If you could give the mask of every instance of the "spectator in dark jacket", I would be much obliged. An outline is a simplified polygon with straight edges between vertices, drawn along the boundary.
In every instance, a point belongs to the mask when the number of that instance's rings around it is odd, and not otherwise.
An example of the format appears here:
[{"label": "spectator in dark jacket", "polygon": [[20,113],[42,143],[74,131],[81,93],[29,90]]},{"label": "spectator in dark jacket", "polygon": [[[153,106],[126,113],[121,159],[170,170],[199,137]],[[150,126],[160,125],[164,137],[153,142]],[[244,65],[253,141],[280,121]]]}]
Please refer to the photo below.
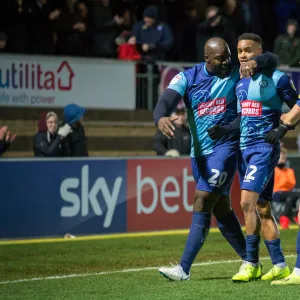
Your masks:
[{"label": "spectator in dark jacket", "polygon": [[28,15],[28,6],[25,0],[12,0],[8,2],[8,6],[4,17],[6,18],[7,30],[6,30],[8,37],[8,51],[14,53],[27,53],[29,48],[29,44],[28,43],[29,39],[28,32],[28,22],[29,24]]},{"label": "spectator in dark jacket", "polygon": [[117,29],[124,23],[124,19],[118,15],[114,15],[112,10],[110,6],[110,0],[103,0],[101,1],[95,1],[93,6],[90,11],[91,31],[92,39],[91,52],[92,56],[102,57],[109,58],[113,58],[117,56],[116,50],[116,46],[114,41],[116,37],[117,33]]},{"label": "spectator in dark jacket", "polygon": [[38,122],[39,132],[35,135],[34,140],[34,157],[60,157],[69,156],[69,152],[67,143],[66,138],[71,131],[71,127],[67,124],[63,125],[58,130],[58,120],[57,115],[53,112],[46,113],[42,113]]},{"label": "spectator in dark jacket", "polygon": [[189,128],[185,125],[186,119],[186,113],[184,108],[180,109],[176,109],[172,116],[177,117],[173,122],[175,129],[174,134],[174,138],[170,139],[163,135],[161,131],[157,129],[154,139],[154,148],[158,155],[162,155],[174,157],[177,157],[181,155],[189,155],[191,148],[191,137]]},{"label": "spectator in dark jacket", "polygon": [[237,55],[236,44],[237,42],[235,30],[232,23],[227,19],[219,8],[215,6],[211,6],[207,8],[206,16],[206,20],[199,23],[197,27],[197,34],[198,32],[197,41],[197,61],[204,61],[204,45],[210,38],[215,37],[219,37],[224,39],[228,44],[231,51],[231,60],[237,60]]},{"label": "spectator in dark jacket", "polygon": [[12,134],[10,130],[8,130],[7,126],[5,126],[0,128],[0,156],[8,149],[11,144],[15,139],[16,138],[16,134]]},{"label": "spectator in dark jacket", "polygon": [[79,157],[88,156],[87,141],[84,128],[82,124],[83,117],[86,109],[75,104],[68,104],[64,109],[64,121],[72,127],[72,133],[68,137],[68,143],[70,151],[70,156]]},{"label": "spectator in dark jacket", "polygon": [[29,44],[29,49],[30,53],[37,54],[54,54],[54,37],[53,26],[49,17],[52,10],[51,4],[46,0],[37,0],[30,4],[28,10],[28,22]]},{"label": "spectator in dark jacket", "polygon": [[145,9],[144,14],[144,19],[134,25],[132,33],[133,36],[129,39],[128,44],[136,44],[142,55],[143,59],[152,61],[165,59],[167,51],[172,47],[173,43],[173,36],[171,31],[168,25],[164,23],[159,22],[158,17],[158,12],[156,6],[150,6]]},{"label": "spectator in dark jacket", "polygon": [[56,53],[60,55],[79,55],[77,56],[87,55],[88,51],[89,42],[88,35],[87,8],[84,2],[78,2],[74,3],[73,1],[66,0],[65,7],[62,9],[56,9],[50,13],[49,18],[53,23],[54,30],[56,31]]},{"label": "spectator in dark jacket", "polygon": [[275,46],[274,53],[278,55],[280,59],[282,65],[292,67],[297,67],[299,66],[300,56],[300,37],[296,36],[298,28],[298,22],[295,20],[289,20],[287,24],[286,34],[278,36],[275,41]]}]

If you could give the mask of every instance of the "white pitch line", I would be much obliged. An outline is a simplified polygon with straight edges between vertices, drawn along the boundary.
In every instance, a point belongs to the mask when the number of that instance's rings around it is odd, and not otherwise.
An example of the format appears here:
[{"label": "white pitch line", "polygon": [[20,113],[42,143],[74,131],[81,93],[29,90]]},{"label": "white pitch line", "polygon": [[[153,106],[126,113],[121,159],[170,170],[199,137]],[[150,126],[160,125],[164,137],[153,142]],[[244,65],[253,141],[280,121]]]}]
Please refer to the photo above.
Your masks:
[{"label": "white pitch line", "polygon": [[[24,279],[5,281],[0,282],[0,284],[4,285],[5,284],[10,284],[35,281],[49,280],[58,279],[71,278],[78,277],[97,276],[114,274],[121,273],[129,273],[145,271],[153,270],[157,270],[159,268],[157,267],[144,267],[146,268],[126,269],[113,271],[109,271],[94,273],[73,274],[57,276],[40,277],[34,278]],[[191,266],[195,267],[209,265],[236,263],[241,262],[240,258],[239,260],[214,261],[203,262],[201,263],[196,263]],[[287,258],[293,258],[297,256],[295,255],[288,255],[284,257]],[[271,258],[269,257],[263,257],[259,259],[262,260],[267,260]]]}]

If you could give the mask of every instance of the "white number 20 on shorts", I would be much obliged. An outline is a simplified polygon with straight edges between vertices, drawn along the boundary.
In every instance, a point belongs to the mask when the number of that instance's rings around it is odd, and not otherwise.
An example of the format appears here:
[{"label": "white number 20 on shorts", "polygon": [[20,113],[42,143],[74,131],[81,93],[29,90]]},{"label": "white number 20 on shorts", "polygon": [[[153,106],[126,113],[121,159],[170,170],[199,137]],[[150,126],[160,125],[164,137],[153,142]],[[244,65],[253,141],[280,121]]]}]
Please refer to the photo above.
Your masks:
[{"label": "white number 20 on shorts", "polygon": [[227,178],[227,172],[224,172],[220,173],[220,171],[216,169],[211,169],[211,172],[215,174],[214,175],[208,179],[208,183],[215,185],[219,184],[218,185],[220,186],[224,184]]}]

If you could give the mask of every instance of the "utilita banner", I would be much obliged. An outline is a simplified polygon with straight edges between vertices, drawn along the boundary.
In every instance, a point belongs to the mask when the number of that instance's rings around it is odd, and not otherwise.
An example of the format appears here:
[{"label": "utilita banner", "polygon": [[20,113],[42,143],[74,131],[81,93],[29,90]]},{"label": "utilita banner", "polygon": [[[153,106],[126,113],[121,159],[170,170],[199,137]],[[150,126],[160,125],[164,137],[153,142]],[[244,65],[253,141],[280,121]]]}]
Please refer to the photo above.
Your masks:
[{"label": "utilita banner", "polygon": [[0,55],[0,105],[5,106],[63,107],[67,104],[74,103],[90,108],[117,109],[135,109],[135,64],[130,62],[84,58],[24,56],[14,55]]},{"label": "utilita banner", "polygon": [[[11,238],[53,236],[62,236],[66,233],[83,235],[88,234],[99,234],[189,228],[193,207],[195,185],[190,164],[190,159],[186,158],[174,159],[155,159],[134,159],[130,160],[114,159],[97,159],[71,160],[65,159],[33,160],[0,160],[1,199],[0,204],[0,238]],[[232,191],[232,204],[242,222],[242,216],[239,207],[239,185],[235,181]]]}]

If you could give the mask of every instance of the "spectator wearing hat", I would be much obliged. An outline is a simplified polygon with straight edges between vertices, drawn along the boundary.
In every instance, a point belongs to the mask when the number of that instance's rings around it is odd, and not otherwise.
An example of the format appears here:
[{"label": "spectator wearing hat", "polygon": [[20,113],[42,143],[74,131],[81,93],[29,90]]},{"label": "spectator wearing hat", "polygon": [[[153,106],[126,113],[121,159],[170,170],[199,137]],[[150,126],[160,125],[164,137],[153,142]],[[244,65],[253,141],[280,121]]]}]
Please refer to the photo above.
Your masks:
[{"label": "spectator wearing hat", "polygon": [[64,121],[71,126],[72,132],[67,138],[68,143],[70,151],[70,156],[75,157],[83,157],[88,156],[87,144],[87,140],[84,128],[82,124],[84,113],[85,115],[85,108],[82,107],[75,104],[68,104],[64,109]]},{"label": "spectator wearing hat", "polygon": [[172,121],[175,128],[174,135],[173,139],[169,139],[165,136],[164,136],[160,130],[157,130],[154,139],[154,149],[157,153],[157,155],[161,155],[173,157],[177,157],[181,155],[189,155],[191,148],[191,137],[189,128],[186,125],[186,117],[187,119],[185,108],[177,108],[171,116],[176,120]]},{"label": "spectator wearing hat", "polygon": [[67,143],[65,138],[71,133],[71,128],[67,123],[59,128],[58,127],[58,118],[55,112],[50,112],[46,113],[42,113],[38,122],[38,132],[34,138],[34,157],[60,157],[69,156],[69,152]]},{"label": "spectator wearing hat", "polygon": [[145,9],[143,16],[144,16],[143,20],[135,24],[133,28],[132,35],[128,42],[130,44],[136,44],[141,54],[143,59],[150,61],[160,60],[164,60],[166,56],[166,52],[172,47],[173,43],[173,36],[171,31],[168,25],[159,21],[158,16],[158,9],[154,6],[150,6]]},{"label": "spectator wearing hat", "polygon": [[298,28],[298,22],[292,19],[287,22],[286,33],[286,34],[278,36],[275,41],[275,46],[274,53],[278,55],[280,59],[282,66],[297,67],[299,66],[300,56],[300,37],[296,36]]}]

